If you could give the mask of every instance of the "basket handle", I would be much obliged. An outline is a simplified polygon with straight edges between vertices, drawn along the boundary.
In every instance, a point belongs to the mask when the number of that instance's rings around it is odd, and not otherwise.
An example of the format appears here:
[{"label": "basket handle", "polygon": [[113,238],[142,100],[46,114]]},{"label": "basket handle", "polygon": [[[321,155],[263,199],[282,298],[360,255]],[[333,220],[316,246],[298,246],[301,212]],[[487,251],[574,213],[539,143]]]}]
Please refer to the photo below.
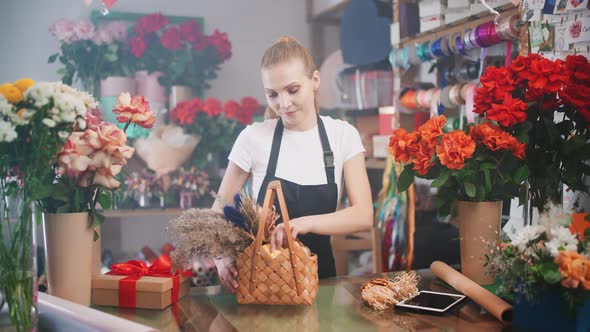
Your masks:
[{"label": "basket handle", "polygon": [[294,255],[294,238],[293,240],[289,222],[289,217],[280,181],[274,180],[268,184],[263,205],[263,211],[261,220],[259,222],[256,238],[254,254],[252,258],[252,265],[250,276],[250,292],[254,292],[254,281],[256,280],[257,270],[257,264],[261,251],[262,243],[264,236],[265,224],[270,217],[268,211],[272,210],[272,205],[275,199],[275,194],[278,198],[280,207],[285,231],[289,255],[298,295],[301,295],[302,289],[301,290],[302,285],[300,284],[301,276],[295,266]]}]

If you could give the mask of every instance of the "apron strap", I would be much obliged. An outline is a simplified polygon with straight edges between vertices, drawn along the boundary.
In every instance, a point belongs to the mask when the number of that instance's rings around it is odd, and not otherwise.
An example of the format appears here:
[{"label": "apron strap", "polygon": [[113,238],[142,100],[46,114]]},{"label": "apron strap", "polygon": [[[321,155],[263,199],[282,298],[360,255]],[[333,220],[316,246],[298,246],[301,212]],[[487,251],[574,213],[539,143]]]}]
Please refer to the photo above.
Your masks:
[{"label": "apron strap", "polygon": [[278,118],[274,133],[272,144],[271,151],[267,168],[267,175],[274,177],[275,175],[278,158],[283,132],[283,126],[282,119]]},{"label": "apron strap", "polygon": [[[335,176],[334,155],[329,142],[323,121],[321,119],[318,114],[317,119],[318,127],[323,153],[323,157],[327,181],[330,184],[335,183]],[[283,130],[284,126],[280,117],[275,128],[267,170],[267,174],[273,177],[275,176],[279,153],[282,140]]]},{"label": "apron strap", "polygon": [[317,117],[318,126],[323,152],[323,158],[324,162],[327,181],[330,184],[335,182],[335,176],[334,155],[331,149],[329,141],[327,135],[324,124],[319,115]]}]

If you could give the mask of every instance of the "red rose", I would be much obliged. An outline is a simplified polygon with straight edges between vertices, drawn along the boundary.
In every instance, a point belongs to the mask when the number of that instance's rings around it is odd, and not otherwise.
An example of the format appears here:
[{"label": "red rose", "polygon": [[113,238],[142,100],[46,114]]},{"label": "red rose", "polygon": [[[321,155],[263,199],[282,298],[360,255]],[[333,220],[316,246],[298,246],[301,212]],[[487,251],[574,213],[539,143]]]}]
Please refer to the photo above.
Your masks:
[{"label": "red rose", "polygon": [[202,34],[200,26],[196,20],[185,20],[180,26],[180,28],[182,39],[192,44],[196,43],[198,40],[203,38],[203,34]]},{"label": "red rose", "polygon": [[132,54],[137,58],[141,58],[143,55],[146,49],[146,45],[145,41],[142,36],[136,36],[131,38],[130,42],[131,50]]},{"label": "red rose", "polygon": [[520,74],[522,78],[528,80],[530,88],[540,90],[546,93],[555,93],[562,89],[564,85],[568,83],[569,81],[564,61],[558,60],[554,62],[542,57],[541,59],[531,61],[530,70],[525,70]]},{"label": "red rose", "polygon": [[237,118],[239,115],[241,108],[239,103],[233,100],[229,100],[224,104],[223,109],[226,116],[226,117],[231,118]]},{"label": "red rose", "polygon": [[221,102],[217,99],[213,98],[207,98],[203,107],[203,112],[204,112],[209,116],[207,117],[211,117],[219,115],[222,111],[223,110]]},{"label": "red rose", "polygon": [[163,32],[160,40],[163,46],[167,49],[171,51],[178,50],[183,48],[183,43],[181,39],[181,33],[178,27],[172,26],[167,29]]},{"label": "red rose", "polygon": [[171,121],[181,125],[189,124],[193,124],[195,117],[199,110],[194,105],[193,100],[187,101],[179,102],[176,106],[170,113],[170,117]]},{"label": "red rose", "polygon": [[417,146],[416,150],[411,161],[412,161],[414,165],[413,168],[418,174],[422,175],[426,175],[433,164],[432,157],[434,153],[434,146],[429,144],[425,141],[420,141]]},{"label": "red rose", "polygon": [[436,148],[436,154],[440,161],[440,163],[450,169],[459,170],[463,168],[465,164],[465,159],[471,158],[475,150],[476,145],[470,136],[467,136],[462,130],[456,130],[442,136],[441,143]]},{"label": "red rose", "polygon": [[254,114],[260,109],[260,105],[257,99],[253,97],[245,97],[241,99],[241,106],[244,111],[253,115]]},{"label": "red rose", "polygon": [[160,13],[156,13],[148,15],[142,17],[136,22],[135,27],[135,33],[138,35],[142,35],[146,33],[152,32],[156,32],[168,24],[168,19]]},{"label": "red rose", "polygon": [[590,85],[590,64],[585,56],[579,55],[568,55],[565,61],[571,80],[579,84]]},{"label": "red rose", "polygon": [[232,55],[231,50],[231,44],[228,38],[226,33],[221,32],[216,29],[212,35],[208,39],[209,44],[214,47],[217,54],[221,60],[223,62],[229,59]]},{"label": "red rose", "polygon": [[510,127],[515,124],[525,122],[527,114],[526,112],[527,108],[527,104],[519,99],[514,99],[508,93],[505,100],[503,104],[492,104],[490,109],[487,110],[486,115],[487,118],[498,123],[504,127]]}]

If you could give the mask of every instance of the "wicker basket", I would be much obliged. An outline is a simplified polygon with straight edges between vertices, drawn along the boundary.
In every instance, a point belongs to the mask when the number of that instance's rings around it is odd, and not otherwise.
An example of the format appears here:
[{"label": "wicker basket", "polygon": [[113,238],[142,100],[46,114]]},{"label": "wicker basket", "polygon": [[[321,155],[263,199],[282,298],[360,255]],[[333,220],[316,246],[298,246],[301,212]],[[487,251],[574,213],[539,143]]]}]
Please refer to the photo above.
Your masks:
[{"label": "wicker basket", "polygon": [[310,305],[314,302],[318,289],[317,255],[313,254],[299,242],[295,241],[292,237],[289,225],[289,218],[284,197],[279,181],[271,181],[268,186],[263,206],[263,211],[270,211],[276,195],[279,201],[286,235],[287,248],[280,248],[272,254],[262,248],[262,243],[264,235],[264,225],[268,218],[266,214],[262,219],[258,228],[256,239],[237,259],[238,275],[237,301],[241,304],[273,304],[296,305]]}]

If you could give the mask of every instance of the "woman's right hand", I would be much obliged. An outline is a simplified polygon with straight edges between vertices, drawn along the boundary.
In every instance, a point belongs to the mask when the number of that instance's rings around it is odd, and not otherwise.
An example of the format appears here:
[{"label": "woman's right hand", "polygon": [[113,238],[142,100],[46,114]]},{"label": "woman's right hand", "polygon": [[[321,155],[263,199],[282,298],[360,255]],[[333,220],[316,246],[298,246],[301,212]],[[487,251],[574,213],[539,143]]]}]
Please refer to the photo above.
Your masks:
[{"label": "woman's right hand", "polygon": [[217,259],[213,259],[216,266],[221,284],[232,294],[235,294],[238,285],[237,282],[237,273],[236,262],[235,257],[230,256]]}]

